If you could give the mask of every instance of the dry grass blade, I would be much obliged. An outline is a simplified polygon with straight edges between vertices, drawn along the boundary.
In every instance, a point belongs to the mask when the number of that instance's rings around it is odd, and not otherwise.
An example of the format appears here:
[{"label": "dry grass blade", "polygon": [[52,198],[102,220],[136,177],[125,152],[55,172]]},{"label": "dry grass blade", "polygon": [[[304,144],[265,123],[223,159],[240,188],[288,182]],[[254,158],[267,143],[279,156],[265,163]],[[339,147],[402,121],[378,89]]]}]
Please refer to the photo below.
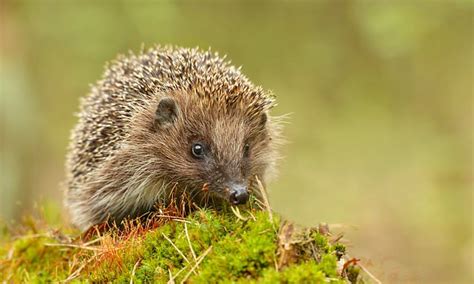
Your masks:
[{"label": "dry grass blade", "polygon": [[81,271],[84,269],[87,264],[88,263],[85,263],[82,265],[76,270],[68,276],[68,278],[61,282],[63,283],[67,283],[73,280],[79,276]]},{"label": "dry grass blade", "polygon": [[184,271],[187,267],[184,267],[178,271],[174,276],[172,276],[171,271],[172,270],[169,270],[170,276],[170,281],[169,279],[168,283],[175,283],[174,279]]},{"label": "dry grass blade", "polygon": [[264,203],[265,202],[263,202],[257,198],[252,199],[256,202],[255,204],[262,210],[264,210],[266,206]]},{"label": "dry grass blade", "polygon": [[81,265],[81,266],[68,276],[65,280],[61,281],[63,283],[68,283],[75,279],[75,278],[79,277],[82,270],[90,263],[97,258],[95,257],[97,256],[92,256],[89,260]]},{"label": "dry grass blade", "polygon": [[196,274],[195,270],[199,265],[208,253],[211,251],[212,247],[211,245],[198,259],[194,266],[191,269],[185,276],[181,282],[181,284],[186,283],[184,282],[188,279],[192,272]]},{"label": "dry grass blade", "polygon": [[268,212],[270,221],[273,222],[273,217],[272,210],[270,206],[267,194],[265,189],[263,186],[263,185],[258,177],[259,176],[255,176],[258,186],[260,192],[262,196],[266,209]]},{"label": "dry grass blade", "polygon": [[130,279],[130,284],[133,284],[134,282],[133,280],[135,276],[136,270],[141,260],[140,258],[135,264],[132,271]]},{"label": "dry grass blade", "polygon": [[196,255],[193,249],[190,239],[187,227],[187,225],[188,224],[184,223],[185,232],[189,247],[193,257],[194,261],[196,261]]},{"label": "dry grass blade", "polygon": [[88,242],[81,244],[84,246],[90,246],[96,243],[100,242],[104,239],[104,235],[101,236],[95,239]]},{"label": "dry grass blade", "polygon": [[82,245],[66,244],[60,244],[46,243],[44,244],[45,246],[56,247],[74,248],[75,248],[79,249],[95,251],[102,251],[102,249],[95,247]]},{"label": "dry grass blade", "polygon": [[173,247],[189,265],[190,263],[190,262],[187,258],[177,246],[173,243],[171,239],[169,239],[166,235],[162,233],[163,236]]},{"label": "dry grass blade", "polygon": [[239,219],[243,221],[247,221],[249,219],[244,217],[243,217],[240,212],[239,208],[235,206],[231,206],[231,209],[235,216]]},{"label": "dry grass blade", "polygon": [[169,275],[169,282],[168,280],[167,284],[175,284],[174,279],[172,273],[170,269],[168,269]]},{"label": "dry grass blade", "polygon": [[253,221],[256,221],[257,220],[255,216],[253,215],[251,211],[248,210],[247,212]]},{"label": "dry grass blade", "polygon": [[190,222],[185,219],[185,218],[177,216],[161,214],[157,214],[153,215],[153,217],[162,218],[168,218],[172,220],[181,221],[185,221]]},{"label": "dry grass blade", "polygon": [[378,279],[366,268],[360,263],[358,263],[358,266],[371,278],[374,282],[378,284],[382,284],[382,282]]},{"label": "dry grass blade", "polygon": [[14,256],[15,252],[15,247],[13,247],[15,246],[11,247],[9,251],[8,250],[7,259],[8,261],[12,260]]},{"label": "dry grass blade", "polygon": [[13,237],[14,240],[21,239],[26,239],[39,238],[46,237],[50,237],[52,236],[48,233],[45,233],[41,234],[37,234],[17,236]]}]

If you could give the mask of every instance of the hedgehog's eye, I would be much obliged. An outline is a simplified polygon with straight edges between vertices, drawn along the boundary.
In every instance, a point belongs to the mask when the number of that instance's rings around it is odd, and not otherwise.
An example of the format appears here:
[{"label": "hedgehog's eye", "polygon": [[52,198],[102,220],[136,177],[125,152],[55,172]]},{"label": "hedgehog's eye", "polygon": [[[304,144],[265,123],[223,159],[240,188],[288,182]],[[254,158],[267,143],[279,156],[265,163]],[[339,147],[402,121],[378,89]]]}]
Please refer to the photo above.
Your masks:
[{"label": "hedgehog's eye", "polygon": [[200,143],[194,143],[191,150],[194,157],[197,158],[202,158],[204,155],[204,146]]},{"label": "hedgehog's eye", "polygon": [[246,159],[249,155],[250,150],[250,146],[249,143],[246,143],[243,148],[243,154],[245,158],[246,156]]}]

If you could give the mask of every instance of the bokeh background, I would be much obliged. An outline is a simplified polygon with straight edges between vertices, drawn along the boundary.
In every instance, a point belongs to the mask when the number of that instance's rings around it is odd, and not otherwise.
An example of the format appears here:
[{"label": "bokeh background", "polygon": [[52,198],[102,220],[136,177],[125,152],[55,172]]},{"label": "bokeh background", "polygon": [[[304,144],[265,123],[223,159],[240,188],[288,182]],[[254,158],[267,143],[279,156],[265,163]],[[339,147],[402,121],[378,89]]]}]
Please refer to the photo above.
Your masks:
[{"label": "bokeh background", "polygon": [[89,85],[100,78],[104,63],[129,50],[138,51],[142,45],[149,47],[156,43],[206,48],[225,54],[255,82],[274,92],[279,102],[274,114],[292,113],[284,131],[289,143],[282,149],[285,157],[281,165],[279,179],[270,185],[271,201],[277,211],[302,224],[313,225],[323,221],[333,224],[350,242],[350,254],[361,258],[366,267],[382,280],[389,282],[425,282],[456,283],[472,281],[473,127],[473,1],[266,1],[9,1],[1,0],[0,13],[1,142],[0,157],[0,220],[11,222],[41,211],[53,222],[64,222],[68,217],[61,204],[64,157],[79,98],[88,92]]}]

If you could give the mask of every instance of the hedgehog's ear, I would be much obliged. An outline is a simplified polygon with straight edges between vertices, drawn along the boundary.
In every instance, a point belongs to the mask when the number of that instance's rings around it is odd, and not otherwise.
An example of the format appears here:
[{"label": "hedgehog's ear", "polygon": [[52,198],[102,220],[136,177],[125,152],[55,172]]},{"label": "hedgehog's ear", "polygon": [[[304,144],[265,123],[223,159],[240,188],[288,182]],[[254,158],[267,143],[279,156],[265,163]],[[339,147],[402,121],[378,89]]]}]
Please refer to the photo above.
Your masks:
[{"label": "hedgehog's ear", "polygon": [[266,129],[268,118],[268,116],[266,112],[263,112],[257,116],[254,120],[253,124],[255,128],[254,129],[258,132],[264,132]]},{"label": "hedgehog's ear", "polygon": [[174,99],[169,97],[165,97],[161,99],[160,98],[155,114],[155,126],[157,129],[162,128],[160,129],[165,128],[173,124],[178,116],[179,110],[178,106]]},{"label": "hedgehog's ear", "polygon": [[266,112],[263,112],[260,117],[260,121],[259,125],[263,128],[265,128],[268,118],[268,116]]}]

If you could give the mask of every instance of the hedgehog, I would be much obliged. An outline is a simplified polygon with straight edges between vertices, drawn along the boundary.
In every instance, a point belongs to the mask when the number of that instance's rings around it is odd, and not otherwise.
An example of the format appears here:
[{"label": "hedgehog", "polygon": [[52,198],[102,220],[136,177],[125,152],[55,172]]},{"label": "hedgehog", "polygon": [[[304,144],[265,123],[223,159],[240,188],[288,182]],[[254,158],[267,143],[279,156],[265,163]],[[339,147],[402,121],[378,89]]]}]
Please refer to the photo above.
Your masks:
[{"label": "hedgehog", "polygon": [[168,46],[156,46],[145,51],[120,56],[105,67],[104,76],[91,89],[90,93],[81,99],[77,125],[72,131],[66,162],[67,188],[65,194],[65,205],[69,210],[72,223],[82,230],[107,221],[120,222],[127,218],[134,218],[153,211],[160,204],[166,204],[179,195],[186,194],[199,206],[237,205],[247,203],[251,193],[260,198],[254,189],[258,178],[264,185],[274,176],[276,163],[279,158],[277,149],[281,141],[281,124],[279,118],[268,113],[276,104],[274,94],[250,82],[241,71],[215,52]]}]

